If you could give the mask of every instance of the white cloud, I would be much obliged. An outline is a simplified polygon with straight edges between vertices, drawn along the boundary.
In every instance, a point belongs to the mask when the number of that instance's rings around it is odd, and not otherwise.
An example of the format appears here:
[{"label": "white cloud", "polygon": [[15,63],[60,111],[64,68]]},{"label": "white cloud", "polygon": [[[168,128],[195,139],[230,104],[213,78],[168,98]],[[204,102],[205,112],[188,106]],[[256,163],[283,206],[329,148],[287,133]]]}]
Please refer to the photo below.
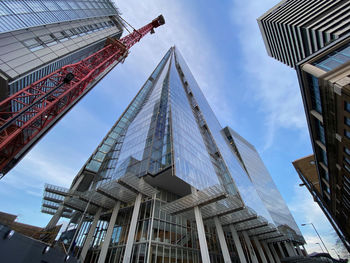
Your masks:
[{"label": "white cloud", "polygon": [[264,150],[268,149],[273,143],[276,130],[280,128],[297,129],[303,133],[307,133],[306,121],[295,71],[287,66],[269,57],[267,54],[256,19],[280,0],[276,0],[258,1],[252,0],[242,1],[234,0],[231,13],[233,26],[238,27],[237,34],[243,52],[244,58],[243,64],[246,72],[251,76],[249,88],[249,92],[258,103],[260,111],[266,114],[266,135]]}]

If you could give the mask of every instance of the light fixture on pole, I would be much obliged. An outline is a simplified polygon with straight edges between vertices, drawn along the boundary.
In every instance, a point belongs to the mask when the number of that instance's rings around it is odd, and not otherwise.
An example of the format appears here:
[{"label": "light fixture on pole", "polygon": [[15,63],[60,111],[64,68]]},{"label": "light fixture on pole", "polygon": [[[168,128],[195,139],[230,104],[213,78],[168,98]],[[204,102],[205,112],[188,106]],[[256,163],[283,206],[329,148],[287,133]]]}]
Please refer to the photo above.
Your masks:
[{"label": "light fixture on pole", "polygon": [[321,244],[317,242],[317,243],[314,244],[318,244],[320,247],[322,252],[324,253],[324,251],[321,245],[319,245]]},{"label": "light fixture on pole", "polygon": [[339,260],[340,258],[340,256],[335,248],[330,249],[333,250],[334,250],[334,251],[338,257]]},{"label": "light fixture on pole", "polygon": [[318,232],[313,224],[314,223],[303,223],[305,224],[301,224],[301,226],[309,225],[313,225],[312,226],[314,229],[319,238],[327,252],[329,255],[329,252],[323,241]]}]

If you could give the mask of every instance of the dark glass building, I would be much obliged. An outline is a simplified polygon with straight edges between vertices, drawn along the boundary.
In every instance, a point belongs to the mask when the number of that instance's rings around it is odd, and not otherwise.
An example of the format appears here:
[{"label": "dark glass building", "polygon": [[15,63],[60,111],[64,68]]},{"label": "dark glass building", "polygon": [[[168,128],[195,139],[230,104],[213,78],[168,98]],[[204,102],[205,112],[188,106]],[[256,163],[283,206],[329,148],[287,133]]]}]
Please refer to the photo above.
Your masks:
[{"label": "dark glass building", "polygon": [[66,239],[67,250],[87,262],[255,262],[280,262],[280,258],[303,255],[301,247],[305,242],[296,224],[254,147],[230,128],[223,128],[219,123],[179,51],[173,46],[166,54],[127,108],[76,176],[69,189],[48,185],[45,189],[42,211],[53,215],[46,229],[54,228],[60,217],[70,218],[70,232],[75,234]]}]

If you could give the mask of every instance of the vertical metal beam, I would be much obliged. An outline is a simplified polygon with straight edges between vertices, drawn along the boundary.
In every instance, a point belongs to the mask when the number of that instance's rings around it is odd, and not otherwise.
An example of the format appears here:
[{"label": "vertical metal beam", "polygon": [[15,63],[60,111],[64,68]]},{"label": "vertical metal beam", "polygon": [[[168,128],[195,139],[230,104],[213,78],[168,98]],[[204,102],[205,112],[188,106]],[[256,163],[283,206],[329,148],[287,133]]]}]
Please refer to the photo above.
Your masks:
[{"label": "vertical metal beam", "polygon": [[153,232],[154,218],[155,213],[156,199],[156,194],[154,194],[152,198],[152,202],[153,202],[151,219],[149,239],[147,253],[147,259],[146,263],[150,263],[151,261],[151,255],[152,249],[151,251],[152,239]]},{"label": "vertical metal beam", "polygon": [[241,263],[247,263],[246,257],[245,257],[241,243],[238,235],[236,229],[235,231],[234,225],[230,225],[230,229],[232,234],[233,239],[238,255]]},{"label": "vertical metal beam", "polygon": [[201,212],[198,206],[197,205],[194,209],[195,216],[197,229],[200,246],[201,255],[202,259],[202,263],[210,263],[210,260],[208,248],[206,239],[204,226],[202,217]]},{"label": "vertical metal beam", "polygon": [[229,252],[225,238],[223,229],[219,219],[218,216],[215,216],[214,219],[215,224],[218,237],[220,243],[221,251],[223,255],[224,261],[226,263],[231,263],[231,260]]},{"label": "vertical metal beam", "polygon": [[281,246],[280,242],[277,242],[277,245],[278,247],[282,258],[285,258],[286,256],[284,252],[282,247]]},{"label": "vertical metal beam", "polygon": [[108,250],[114,227],[120,207],[120,201],[117,201],[113,209],[112,213],[108,226],[106,234],[103,241],[100,254],[98,259],[98,263],[104,263]]},{"label": "vertical metal beam", "polygon": [[139,193],[136,198],[135,202],[129,230],[126,246],[124,255],[123,259],[123,263],[130,263],[131,261],[131,256],[134,240],[139,212],[142,199],[142,195],[143,194]]},{"label": "vertical metal beam", "polygon": [[90,226],[90,228],[84,243],[80,256],[81,261],[84,262],[85,258],[90,247],[91,242],[98,222],[102,211],[102,208],[99,208],[94,217],[93,221]]},{"label": "vertical metal beam", "polygon": [[273,244],[272,243],[267,246],[269,246],[274,257],[276,263],[281,263],[280,260],[280,259],[277,253]]},{"label": "vertical metal beam", "polygon": [[245,231],[242,232],[242,233],[248,248],[248,251],[252,260],[252,263],[258,263],[258,260],[254,250],[253,245],[252,245],[249,237],[247,232]]},{"label": "vertical metal beam", "polygon": [[267,244],[265,241],[261,241],[261,243],[267,256],[270,263],[275,263],[275,261]]},{"label": "vertical metal beam", "polygon": [[267,263],[267,261],[264,253],[260,243],[256,236],[255,236],[252,238],[255,244],[261,259],[262,263]]}]

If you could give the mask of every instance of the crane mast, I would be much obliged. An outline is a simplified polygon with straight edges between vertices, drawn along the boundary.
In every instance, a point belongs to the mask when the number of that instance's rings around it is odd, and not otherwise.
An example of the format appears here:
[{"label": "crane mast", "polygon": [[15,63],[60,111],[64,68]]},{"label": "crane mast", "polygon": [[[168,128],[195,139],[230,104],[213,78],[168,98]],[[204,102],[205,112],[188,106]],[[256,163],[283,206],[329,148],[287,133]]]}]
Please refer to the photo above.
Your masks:
[{"label": "crane mast", "polygon": [[89,91],[95,86],[97,82],[115,66],[127,57],[130,48],[149,32],[154,33],[154,29],[165,23],[163,16],[161,15],[150,23],[118,40],[109,38],[106,42],[106,46],[88,57],[74,64],[67,65],[57,70],[19,91],[6,99],[0,103],[0,177],[4,176],[10,169],[14,167],[17,163],[43,135]]}]

